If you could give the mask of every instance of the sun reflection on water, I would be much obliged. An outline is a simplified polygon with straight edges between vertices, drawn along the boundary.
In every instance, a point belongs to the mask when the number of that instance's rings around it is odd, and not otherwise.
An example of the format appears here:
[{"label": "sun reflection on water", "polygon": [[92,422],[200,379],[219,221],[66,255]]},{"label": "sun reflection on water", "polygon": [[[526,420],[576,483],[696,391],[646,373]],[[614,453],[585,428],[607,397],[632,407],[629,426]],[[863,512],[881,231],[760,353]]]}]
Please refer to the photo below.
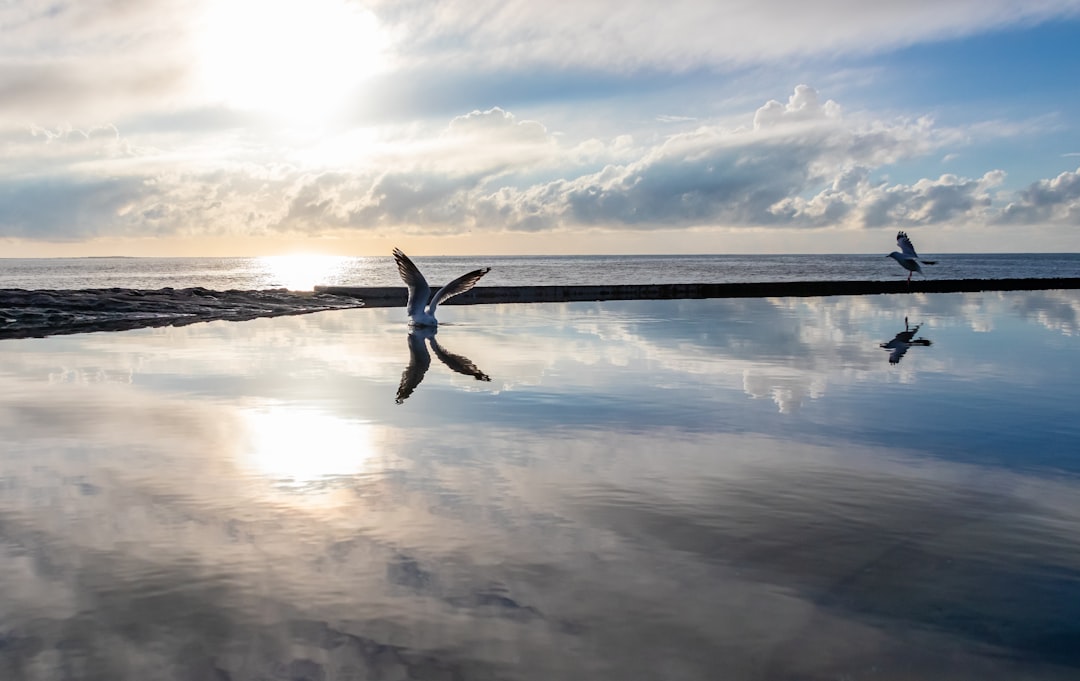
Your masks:
[{"label": "sun reflection on water", "polygon": [[291,406],[269,406],[243,412],[247,433],[241,452],[242,464],[254,473],[277,484],[298,488],[310,486],[317,482],[361,473],[375,450],[373,425],[368,422],[342,419],[333,415],[310,408]]}]

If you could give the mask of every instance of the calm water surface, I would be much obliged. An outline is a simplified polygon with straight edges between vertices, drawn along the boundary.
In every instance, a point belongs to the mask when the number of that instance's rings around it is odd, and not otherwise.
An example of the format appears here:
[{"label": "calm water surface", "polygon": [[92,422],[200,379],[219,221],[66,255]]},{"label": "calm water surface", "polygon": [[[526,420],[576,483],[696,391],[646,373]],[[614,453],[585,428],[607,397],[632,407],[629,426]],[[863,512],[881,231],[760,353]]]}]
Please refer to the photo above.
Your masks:
[{"label": "calm water surface", "polygon": [[410,335],[401,310],[353,310],[274,319],[0,342],[0,679],[930,679],[1075,679],[1080,672],[1080,427],[1080,292],[458,306],[446,309],[437,335]]}]

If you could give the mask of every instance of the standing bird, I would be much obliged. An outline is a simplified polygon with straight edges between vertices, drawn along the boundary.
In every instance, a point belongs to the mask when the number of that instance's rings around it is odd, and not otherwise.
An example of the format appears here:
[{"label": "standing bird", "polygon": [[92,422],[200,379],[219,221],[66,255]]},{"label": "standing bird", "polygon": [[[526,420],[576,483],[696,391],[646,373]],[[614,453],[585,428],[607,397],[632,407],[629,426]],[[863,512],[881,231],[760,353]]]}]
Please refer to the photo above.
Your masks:
[{"label": "standing bird", "polygon": [[891,257],[909,272],[907,281],[910,282],[912,274],[915,272],[923,273],[920,263],[931,265],[936,264],[936,261],[925,260],[919,257],[910,239],[905,232],[901,231],[897,233],[897,243],[902,252],[891,252],[885,257]]},{"label": "standing bird", "polygon": [[400,249],[394,248],[393,253],[401,277],[408,289],[407,313],[413,326],[436,327],[438,322],[434,314],[439,304],[452,297],[472,289],[481,278],[490,271],[490,267],[475,270],[455,279],[441,288],[432,299],[430,288],[424,276],[412,261],[400,250]]}]

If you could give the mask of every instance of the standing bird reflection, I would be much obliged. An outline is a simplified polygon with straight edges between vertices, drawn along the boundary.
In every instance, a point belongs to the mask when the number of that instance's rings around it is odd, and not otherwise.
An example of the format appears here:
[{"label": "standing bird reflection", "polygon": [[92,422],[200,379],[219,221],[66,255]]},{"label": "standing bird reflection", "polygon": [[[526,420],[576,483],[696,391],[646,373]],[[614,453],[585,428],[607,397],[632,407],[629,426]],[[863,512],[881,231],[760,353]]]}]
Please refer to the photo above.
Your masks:
[{"label": "standing bird reflection", "polygon": [[897,233],[897,243],[901,250],[900,252],[895,251],[888,254],[886,257],[891,257],[909,272],[907,280],[910,283],[912,274],[916,272],[923,273],[920,263],[931,265],[936,264],[936,261],[927,260],[920,258],[916,252],[914,247],[910,239],[903,230]]},{"label": "standing bird reflection", "polygon": [[929,346],[932,344],[930,340],[923,338],[913,338],[922,325],[917,323],[913,328],[909,326],[908,318],[904,317],[905,330],[896,334],[893,339],[885,343],[881,343],[879,347],[890,350],[889,361],[890,364],[898,364],[903,357],[912,346]]},{"label": "standing bird reflection", "polygon": [[437,306],[448,299],[472,289],[476,284],[491,268],[487,267],[470,272],[455,279],[441,288],[432,299],[429,285],[417,266],[400,249],[394,248],[393,254],[401,277],[408,289],[407,313],[413,326],[437,327],[438,323],[435,314]]}]

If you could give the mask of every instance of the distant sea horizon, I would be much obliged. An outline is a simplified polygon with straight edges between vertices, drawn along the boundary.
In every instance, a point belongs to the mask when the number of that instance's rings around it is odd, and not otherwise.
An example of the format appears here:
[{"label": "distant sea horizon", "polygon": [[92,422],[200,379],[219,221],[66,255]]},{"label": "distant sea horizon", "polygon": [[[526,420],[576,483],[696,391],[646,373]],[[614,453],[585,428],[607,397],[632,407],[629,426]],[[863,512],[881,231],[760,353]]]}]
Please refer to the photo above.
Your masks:
[{"label": "distant sea horizon", "polygon": [[[804,254],[610,255],[418,256],[414,258],[432,284],[437,286],[473,268],[487,266],[493,268],[480,285],[495,286],[543,285],[589,285],[827,281],[886,281],[906,278],[907,273],[883,253],[863,254]],[[301,291],[320,285],[355,286],[401,286],[392,258],[388,256],[278,256],[218,257],[86,256],[38,258],[0,258],[0,288],[45,289],[131,288],[146,289],[201,287],[214,290],[258,290],[282,288]],[[936,265],[924,267],[926,279],[1080,278],[1080,253],[935,253]]]}]

